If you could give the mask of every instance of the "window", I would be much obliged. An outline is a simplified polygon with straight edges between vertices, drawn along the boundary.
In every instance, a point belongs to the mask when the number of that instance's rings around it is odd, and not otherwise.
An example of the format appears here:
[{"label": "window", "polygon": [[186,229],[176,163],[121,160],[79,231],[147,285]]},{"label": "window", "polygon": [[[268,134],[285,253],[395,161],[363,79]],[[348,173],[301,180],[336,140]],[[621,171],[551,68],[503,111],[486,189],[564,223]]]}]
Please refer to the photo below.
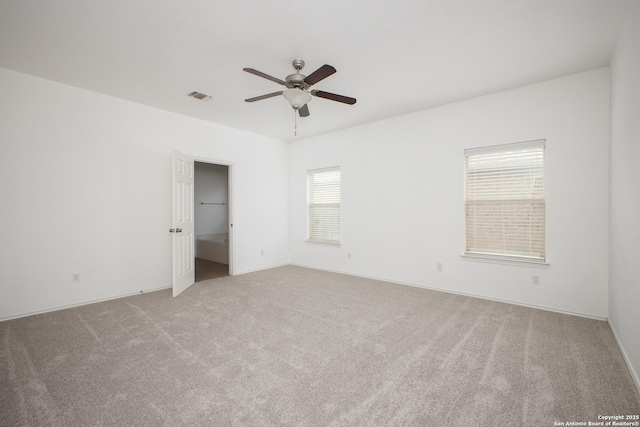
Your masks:
[{"label": "window", "polygon": [[308,237],[308,241],[315,242],[338,244],[340,243],[340,202],[341,184],[340,167],[333,167],[331,168],[310,170],[307,172],[308,182],[308,216],[309,220]]},{"label": "window", "polygon": [[540,140],[497,146],[465,150],[465,212],[466,232],[465,255],[544,263],[545,259],[545,208],[544,163],[545,140]]}]

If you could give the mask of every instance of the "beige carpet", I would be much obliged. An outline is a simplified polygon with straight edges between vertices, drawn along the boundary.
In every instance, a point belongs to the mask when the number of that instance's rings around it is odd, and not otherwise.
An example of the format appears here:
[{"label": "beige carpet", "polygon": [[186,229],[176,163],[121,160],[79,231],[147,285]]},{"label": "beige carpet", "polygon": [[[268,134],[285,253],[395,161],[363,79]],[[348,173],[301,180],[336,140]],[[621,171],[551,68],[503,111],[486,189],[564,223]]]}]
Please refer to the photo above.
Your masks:
[{"label": "beige carpet", "polygon": [[229,275],[229,265],[203,259],[197,258],[195,260],[195,282],[197,282],[223,277]]},{"label": "beige carpet", "polygon": [[294,267],[283,267],[260,272],[197,283],[174,300],[167,290],[0,323],[0,424],[7,426],[162,425],[259,426],[553,426],[555,421],[598,421],[598,415],[640,414],[640,399],[606,322],[592,320],[388,283]]}]

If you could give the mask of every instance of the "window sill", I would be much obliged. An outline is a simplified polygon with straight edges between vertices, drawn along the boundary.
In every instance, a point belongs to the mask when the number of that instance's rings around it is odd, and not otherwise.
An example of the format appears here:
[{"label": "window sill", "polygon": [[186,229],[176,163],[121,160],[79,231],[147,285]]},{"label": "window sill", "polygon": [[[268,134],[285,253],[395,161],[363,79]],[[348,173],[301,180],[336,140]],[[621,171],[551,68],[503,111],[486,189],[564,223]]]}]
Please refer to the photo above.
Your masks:
[{"label": "window sill", "polygon": [[318,240],[306,239],[305,242],[307,243],[323,245],[335,246],[337,247],[341,246],[341,242],[339,241],[328,241]]},{"label": "window sill", "polygon": [[499,264],[510,265],[523,266],[537,268],[547,268],[550,264],[546,262],[542,261],[530,260],[525,258],[505,257],[488,255],[474,254],[464,254],[460,256],[465,260],[477,262],[482,262]]}]

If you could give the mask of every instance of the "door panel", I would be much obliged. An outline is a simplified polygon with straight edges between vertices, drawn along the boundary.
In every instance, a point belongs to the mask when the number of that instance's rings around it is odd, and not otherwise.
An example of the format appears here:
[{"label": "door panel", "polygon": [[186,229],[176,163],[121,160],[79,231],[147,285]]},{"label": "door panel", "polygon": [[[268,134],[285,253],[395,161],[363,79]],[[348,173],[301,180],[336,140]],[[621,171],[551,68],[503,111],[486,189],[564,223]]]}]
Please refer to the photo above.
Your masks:
[{"label": "door panel", "polygon": [[173,297],[177,296],[195,282],[194,249],[194,160],[184,154],[174,151],[173,158],[173,168],[172,177],[173,181],[172,200],[172,215],[173,219],[172,226],[173,234],[172,238],[173,254]]}]

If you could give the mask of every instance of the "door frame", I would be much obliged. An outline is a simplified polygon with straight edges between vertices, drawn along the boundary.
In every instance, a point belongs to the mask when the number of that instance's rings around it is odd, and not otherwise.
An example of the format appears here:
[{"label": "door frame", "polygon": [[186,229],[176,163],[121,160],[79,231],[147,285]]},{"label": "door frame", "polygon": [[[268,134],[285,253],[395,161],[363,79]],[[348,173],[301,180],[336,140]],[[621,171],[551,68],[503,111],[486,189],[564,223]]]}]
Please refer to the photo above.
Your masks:
[{"label": "door frame", "polygon": [[[211,164],[228,167],[228,198],[227,202],[228,216],[228,229],[229,237],[228,241],[229,261],[229,275],[234,277],[235,273],[234,261],[235,243],[234,210],[233,196],[234,194],[233,187],[234,189],[234,167],[233,162],[225,160],[215,159],[198,156],[191,156],[195,162]],[[194,174],[194,180],[195,178],[195,172]]]}]

